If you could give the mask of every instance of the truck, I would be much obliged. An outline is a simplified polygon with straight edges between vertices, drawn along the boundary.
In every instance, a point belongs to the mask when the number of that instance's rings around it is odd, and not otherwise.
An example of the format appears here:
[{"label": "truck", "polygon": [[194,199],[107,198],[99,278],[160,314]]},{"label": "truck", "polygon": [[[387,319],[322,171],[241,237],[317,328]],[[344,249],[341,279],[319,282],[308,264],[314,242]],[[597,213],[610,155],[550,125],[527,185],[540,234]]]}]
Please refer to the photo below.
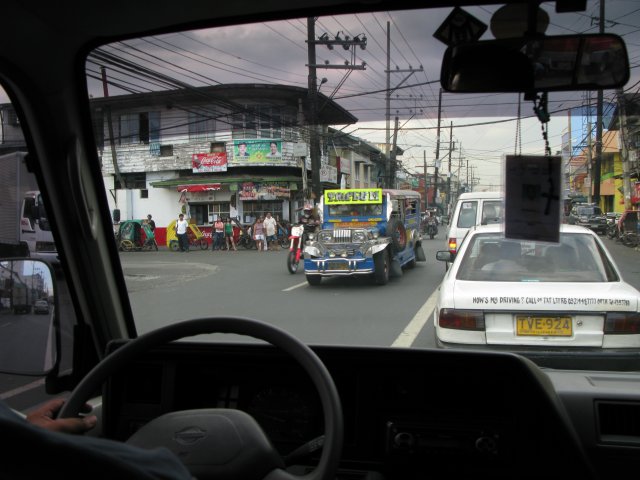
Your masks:
[{"label": "truck", "polygon": [[45,207],[35,176],[28,170],[26,162],[26,152],[14,152],[0,155],[0,256],[7,257],[32,257],[51,262],[57,260],[57,252]]},{"label": "truck", "polygon": [[404,268],[413,268],[417,262],[426,261],[420,229],[421,213],[421,198],[419,193],[411,190],[366,188],[354,189],[326,190],[319,204],[321,227],[319,231],[307,234],[304,251],[304,269],[307,281],[311,285],[319,285],[323,277],[342,276],[370,276],[378,286],[386,284],[390,276],[401,276]]},{"label": "truck", "polygon": [[27,286],[26,284],[14,281],[11,290],[11,307],[14,314],[26,314],[31,312],[33,301],[34,303],[32,289]]}]

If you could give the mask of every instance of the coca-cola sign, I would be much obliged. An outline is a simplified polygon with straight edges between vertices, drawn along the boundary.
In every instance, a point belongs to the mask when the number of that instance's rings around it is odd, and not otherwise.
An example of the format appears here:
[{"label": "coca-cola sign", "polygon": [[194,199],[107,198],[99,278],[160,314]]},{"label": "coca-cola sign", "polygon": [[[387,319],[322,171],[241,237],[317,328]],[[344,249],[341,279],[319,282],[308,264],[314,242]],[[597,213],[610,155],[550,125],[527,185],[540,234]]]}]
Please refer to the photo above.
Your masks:
[{"label": "coca-cola sign", "polygon": [[227,172],[227,157],[226,152],[217,152],[215,153],[193,154],[192,157],[192,168],[194,173]]}]

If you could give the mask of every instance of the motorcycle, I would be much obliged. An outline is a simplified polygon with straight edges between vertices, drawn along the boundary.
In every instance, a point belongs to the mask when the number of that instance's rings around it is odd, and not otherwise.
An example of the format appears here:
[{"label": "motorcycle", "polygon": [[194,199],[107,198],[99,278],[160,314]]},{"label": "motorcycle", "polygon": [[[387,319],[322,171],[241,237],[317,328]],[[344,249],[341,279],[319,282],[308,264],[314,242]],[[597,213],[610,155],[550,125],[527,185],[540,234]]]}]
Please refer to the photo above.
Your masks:
[{"label": "motorcycle", "polygon": [[289,252],[287,259],[287,267],[290,273],[294,274],[297,272],[303,249],[303,245],[304,225],[296,225],[291,227],[291,232],[289,236],[290,241]]},{"label": "motorcycle", "polygon": [[430,239],[432,239],[436,236],[438,232],[437,223],[435,219],[430,219],[427,224],[427,229],[426,233],[429,235]]},{"label": "motorcycle", "polygon": [[606,236],[610,239],[617,239],[619,236],[619,232],[618,221],[622,213],[607,213],[606,216],[607,225]]}]

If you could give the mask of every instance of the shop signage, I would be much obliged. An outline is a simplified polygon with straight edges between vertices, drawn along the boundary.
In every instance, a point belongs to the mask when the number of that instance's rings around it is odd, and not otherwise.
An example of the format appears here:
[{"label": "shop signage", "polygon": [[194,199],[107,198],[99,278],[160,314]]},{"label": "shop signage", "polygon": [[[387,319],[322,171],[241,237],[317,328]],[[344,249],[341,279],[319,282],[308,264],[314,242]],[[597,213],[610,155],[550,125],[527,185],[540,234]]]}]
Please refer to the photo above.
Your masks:
[{"label": "shop signage", "polygon": [[289,199],[290,195],[289,182],[265,182],[261,183],[251,182],[243,182],[239,191],[239,200],[266,200]]},{"label": "shop signage", "polygon": [[282,165],[282,140],[266,139],[244,139],[240,140],[234,140],[233,145],[233,165]]},{"label": "shop signage", "polygon": [[200,173],[223,172],[227,172],[227,157],[226,152],[219,152],[215,153],[192,154],[192,165],[193,173]]},{"label": "shop signage", "polygon": [[221,183],[216,183],[214,184],[200,184],[182,185],[178,185],[177,190],[179,192],[198,192],[217,191],[221,189]]},{"label": "shop signage", "polygon": [[337,183],[337,168],[333,166],[329,165],[322,165],[320,169],[320,181],[323,182]]}]

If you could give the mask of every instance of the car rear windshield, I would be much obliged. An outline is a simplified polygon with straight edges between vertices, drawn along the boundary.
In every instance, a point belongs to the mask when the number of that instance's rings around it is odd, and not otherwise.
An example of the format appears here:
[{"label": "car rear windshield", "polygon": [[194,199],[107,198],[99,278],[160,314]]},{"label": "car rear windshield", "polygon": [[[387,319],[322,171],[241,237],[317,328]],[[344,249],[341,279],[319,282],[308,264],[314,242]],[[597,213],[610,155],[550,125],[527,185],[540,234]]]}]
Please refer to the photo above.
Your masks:
[{"label": "car rear windshield", "polygon": [[569,233],[561,234],[560,242],[556,244],[541,242],[504,239],[498,232],[494,234],[477,234],[472,237],[461,261],[456,278],[462,280],[517,282],[604,282],[620,280],[614,268],[597,242],[591,234]]},{"label": "car rear windshield", "polygon": [[578,215],[586,215],[584,216],[593,215],[601,215],[601,210],[599,207],[591,206],[586,206],[584,207],[578,207],[577,211]]}]

